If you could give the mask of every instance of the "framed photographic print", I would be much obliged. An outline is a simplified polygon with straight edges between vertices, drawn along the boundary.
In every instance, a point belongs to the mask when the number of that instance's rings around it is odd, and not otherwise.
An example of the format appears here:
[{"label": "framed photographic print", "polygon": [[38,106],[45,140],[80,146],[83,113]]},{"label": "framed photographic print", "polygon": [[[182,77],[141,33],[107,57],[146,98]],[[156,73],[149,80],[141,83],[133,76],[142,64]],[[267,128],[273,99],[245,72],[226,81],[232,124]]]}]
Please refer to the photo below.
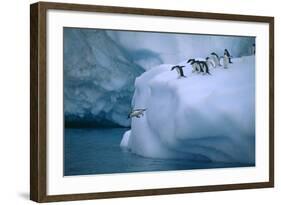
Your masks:
[{"label": "framed photographic print", "polygon": [[39,202],[44,202],[168,194],[274,187],[274,21],[273,17],[132,8],[39,2],[31,5],[30,34],[31,89],[30,180],[30,199]]}]

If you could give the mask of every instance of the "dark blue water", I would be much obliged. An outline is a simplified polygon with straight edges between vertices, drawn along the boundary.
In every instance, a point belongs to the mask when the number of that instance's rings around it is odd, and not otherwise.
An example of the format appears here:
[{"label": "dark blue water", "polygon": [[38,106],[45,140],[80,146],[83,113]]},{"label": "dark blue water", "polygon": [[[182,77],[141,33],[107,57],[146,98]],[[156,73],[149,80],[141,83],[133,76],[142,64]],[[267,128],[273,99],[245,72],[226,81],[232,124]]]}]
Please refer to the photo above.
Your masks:
[{"label": "dark blue water", "polygon": [[248,166],[250,165],[235,163],[224,163],[202,162],[197,162],[180,159],[154,159],[141,157],[123,150],[119,147],[123,134],[127,129],[122,128],[104,129],[73,129],[65,128],[64,149],[64,176],[77,175],[104,174],[115,173],[141,172],[148,171],[157,171],[180,170],[212,168],[229,167],[239,167]]}]

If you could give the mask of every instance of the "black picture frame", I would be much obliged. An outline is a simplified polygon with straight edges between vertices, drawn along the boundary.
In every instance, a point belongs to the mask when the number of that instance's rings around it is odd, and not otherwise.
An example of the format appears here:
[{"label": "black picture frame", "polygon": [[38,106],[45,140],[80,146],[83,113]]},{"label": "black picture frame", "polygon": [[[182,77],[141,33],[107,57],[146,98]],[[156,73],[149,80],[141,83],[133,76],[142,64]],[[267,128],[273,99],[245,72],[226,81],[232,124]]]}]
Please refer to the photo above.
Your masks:
[{"label": "black picture frame", "polygon": [[[198,192],[220,191],[227,190],[245,189],[274,187],[274,17],[241,15],[182,11],[165,10],[134,8],[116,7],[104,6],[60,3],[38,2],[30,6],[30,100],[30,192],[30,199],[37,202],[50,202],[57,201],[80,200],[121,197],[144,196],[151,195],[172,194]],[[265,182],[204,186],[153,189],[91,193],[79,193],[63,195],[47,195],[47,159],[46,155],[47,151],[46,134],[48,130],[46,125],[47,107],[47,86],[46,47],[47,32],[46,31],[46,14],[49,9],[56,10],[94,12],[144,15],[164,17],[166,16],[173,17],[222,20],[227,21],[256,22],[265,23],[269,25],[269,101],[269,132],[267,137],[269,137],[269,180]]]}]

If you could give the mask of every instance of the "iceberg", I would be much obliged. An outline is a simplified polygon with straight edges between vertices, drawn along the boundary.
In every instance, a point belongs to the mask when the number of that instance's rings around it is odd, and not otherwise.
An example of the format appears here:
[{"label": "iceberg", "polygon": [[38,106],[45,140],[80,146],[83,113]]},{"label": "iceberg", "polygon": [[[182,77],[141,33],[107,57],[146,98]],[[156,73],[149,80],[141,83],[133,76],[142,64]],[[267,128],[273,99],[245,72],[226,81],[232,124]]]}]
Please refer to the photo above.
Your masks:
[{"label": "iceberg", "polygon": [[184,62],[180,63],[186,66],[183,71],[187,77],[179,79],[176,71],[170,71],[173,65],[163,64],[146,71],[135,80],[135,91],[131,102],[133,109],[146,109],[143,117],[131,119],[131,129],[125,133],[120,146],[138,155],[145,157],[166,159],[175,158],[220,162],[230,162],[255,163],[255,56],[246,56],[232,59],[234,63],[229,65],[228,70],[221,67],[211,69],[211,75],[204,75],[196,73],[192,73],[192,67]]}]

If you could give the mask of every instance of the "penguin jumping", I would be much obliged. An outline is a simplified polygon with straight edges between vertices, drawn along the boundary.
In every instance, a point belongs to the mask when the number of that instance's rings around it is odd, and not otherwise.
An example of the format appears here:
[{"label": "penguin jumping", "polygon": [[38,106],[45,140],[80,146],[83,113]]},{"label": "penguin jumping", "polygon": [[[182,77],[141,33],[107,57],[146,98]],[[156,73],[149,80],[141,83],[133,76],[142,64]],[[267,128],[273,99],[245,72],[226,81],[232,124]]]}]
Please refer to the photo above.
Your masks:
[{"label": "penguin jumping", "polygon": [[231,60],[232,57],[227,49],[224,49],[224,59],[226,54],[227,58],[228,56],[229,62],[231,65],[233,62]]},{"label": "penguin jumping", "polygon": [[136,109],[132,110],[128,115],[128,118],[134,118],[132,117],[141,118],[139,117],[144,116],[144,111],[146,111],[146,109]]},{"label": "penguin jumping", "polygon": [[185,77],[186,79],[186,76],[185,76],[182,68],[186,66],[182,66],[176,65],[177,66],[173,66],[171,69],[171,71],[175,69],[176,69],[177,72],[179,76],[178,77],[178,78]]}]

